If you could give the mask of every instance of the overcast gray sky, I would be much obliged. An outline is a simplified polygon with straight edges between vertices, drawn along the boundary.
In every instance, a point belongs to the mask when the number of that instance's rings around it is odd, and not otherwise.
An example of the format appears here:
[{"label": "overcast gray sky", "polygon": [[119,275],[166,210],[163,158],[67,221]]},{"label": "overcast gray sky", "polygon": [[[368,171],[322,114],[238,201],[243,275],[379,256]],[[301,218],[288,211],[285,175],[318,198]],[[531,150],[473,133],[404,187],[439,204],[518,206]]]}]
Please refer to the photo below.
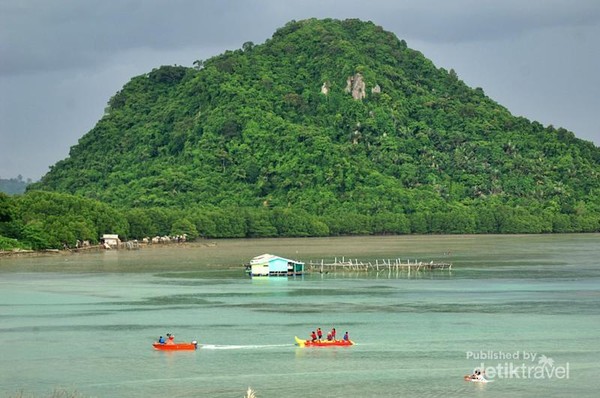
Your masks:
[{"label": "overcast gray sky", "polygon": [[409,47],[420,51],[440,68],[453,69],[471,87],[482,87],[488,96],[506,107],[514,114],[573,131],[577,137],[600,144],[600,0],[337,0],[72,0],[0,0],[0,178],[22,177],[37,180],[56,162],[68,156],[69,149],[99,120],[110,97],[134,76],[148,72],[161,65],[191,65],[195,59],[205,59],[229,49],[237,49],[247,40],[259,45],[288,21],[313,17],[370,20],[407,41]]}]

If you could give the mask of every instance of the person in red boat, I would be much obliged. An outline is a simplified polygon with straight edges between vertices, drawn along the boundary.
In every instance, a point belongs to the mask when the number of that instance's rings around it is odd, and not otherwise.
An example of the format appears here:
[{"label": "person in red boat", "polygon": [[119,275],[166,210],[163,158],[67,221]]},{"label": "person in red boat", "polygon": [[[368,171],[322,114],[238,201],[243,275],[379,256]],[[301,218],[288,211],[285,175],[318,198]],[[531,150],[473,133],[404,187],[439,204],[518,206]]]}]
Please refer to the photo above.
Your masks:
[{"label": "person in red boat", "polygon": [[167,334],[168,338],[168,339],[165,344],[169,345],[173,345],[175,344],[174,341],[174,335],[170,334]]},{"label": "person in red boat", "polygon": [[333,339],[332,334],[330,331],[327,335],[327,341],[332,341]]},{"label": "person in red boat", "polygon": [[349,341],[349,335],[347,331],[346,331],[343,337],[344,342],[345,341]]},{"label": "person in red boat", "polygon": [[321,340],[322,338],[322,332],[321,328],[317,328],[317,334],[318,340]]},{"label": "person in red boat", "polygon": [[317,340],[317,336],[315,332],[316,331],[312,331],[311,336],[312,342],[315,342]]},{"label": "person in red boat", "polygon": [[332,341],[333,339],[335,342],[336,338],[336,329],[334,328],[333,327],[330,333],[332,337]]}]

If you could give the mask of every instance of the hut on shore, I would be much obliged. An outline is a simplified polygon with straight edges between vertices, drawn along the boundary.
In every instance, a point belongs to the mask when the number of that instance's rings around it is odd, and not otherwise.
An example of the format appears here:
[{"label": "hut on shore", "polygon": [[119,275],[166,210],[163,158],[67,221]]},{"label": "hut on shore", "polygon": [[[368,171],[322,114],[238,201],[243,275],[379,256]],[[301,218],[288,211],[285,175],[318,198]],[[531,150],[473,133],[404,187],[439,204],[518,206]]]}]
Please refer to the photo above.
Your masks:
[{"label": "hut on shore", "polygon": [[104,234],[100,240],[100,242],[104,247],[108,249],[113,248],[118,248],[121,243],[121,241],[119,238],[118,234]]}]

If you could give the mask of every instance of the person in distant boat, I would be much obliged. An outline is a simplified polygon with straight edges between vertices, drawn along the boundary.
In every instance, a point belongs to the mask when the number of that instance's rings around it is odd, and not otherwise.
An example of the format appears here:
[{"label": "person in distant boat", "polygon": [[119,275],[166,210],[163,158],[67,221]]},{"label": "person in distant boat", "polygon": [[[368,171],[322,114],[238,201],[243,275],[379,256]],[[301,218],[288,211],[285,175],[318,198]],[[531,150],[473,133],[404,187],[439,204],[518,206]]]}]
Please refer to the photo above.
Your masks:
[{"label": "person in distant boat", "polygon": [[347,331],[346,331],[343,337],[344,342],[345,341],[349,341],[349,335]]},{"label": "person in distant boat", "polygon": [[322,338],[322,332],[321,328],[317,328],[317,332],[318,340],[321,340]]},{"label": "person in distant boat", "polygon": [[311,336],[312,342],[315,342],[317,340],[317,336],[315,332],[316,331],[312,331]]},{"label": "person in distant boat", "polygon": [[171,345],[175,344],[174,341],[174,335],[170,334],[167,334],[168,338],[167,342],[165,344]]},{"label": "person in distant boat", "polygon": [[161,344],[165,344],[165,340],[163,336],[160,336],[158,342]]},{"label": "person in distant boat", "polygon": [[333,339],[335,342],[336,338],[336,329],[334,328],[332,328],[331,332],[330,332],[332,337],[332,341]]},{"label": "person in distant boat", "polygon": [[330,331],[327,335],[327,339],[328,341],[332,341],[332,334]]}]

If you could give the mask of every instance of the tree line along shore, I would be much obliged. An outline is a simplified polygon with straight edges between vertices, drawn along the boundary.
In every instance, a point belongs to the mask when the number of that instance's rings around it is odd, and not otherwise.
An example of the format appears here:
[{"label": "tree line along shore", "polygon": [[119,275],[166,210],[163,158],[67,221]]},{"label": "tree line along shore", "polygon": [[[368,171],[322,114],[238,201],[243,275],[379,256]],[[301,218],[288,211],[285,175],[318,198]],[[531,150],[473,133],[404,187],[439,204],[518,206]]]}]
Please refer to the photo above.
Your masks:
[{"label": "tree line along shore", "polygon": [[166,208],[144,208],[120,209],[98,201],[64,193],[34,191],[18,196],[0,195],[0,250],[19,250],[76,249],[79,242],[87,241],[91,245],[99,244],[104,234],[114,234],[124,241],[142,240],[147,237],[164,236],[185,236],[188,241],[200,238],[318,237],[323,236],[431,234],[491,234],[600,232],[600,215],[582,208],[576,208],[565,214],[559,209],[486,202],[470,206],[451,204],[441,208],[414,211],[409,213],[377,212],[367,214],[343,209],[322,214],[312,214],[302,208],[288,207],[230,207],[226,208],[206,207],[193,207],[184,209]]}]

